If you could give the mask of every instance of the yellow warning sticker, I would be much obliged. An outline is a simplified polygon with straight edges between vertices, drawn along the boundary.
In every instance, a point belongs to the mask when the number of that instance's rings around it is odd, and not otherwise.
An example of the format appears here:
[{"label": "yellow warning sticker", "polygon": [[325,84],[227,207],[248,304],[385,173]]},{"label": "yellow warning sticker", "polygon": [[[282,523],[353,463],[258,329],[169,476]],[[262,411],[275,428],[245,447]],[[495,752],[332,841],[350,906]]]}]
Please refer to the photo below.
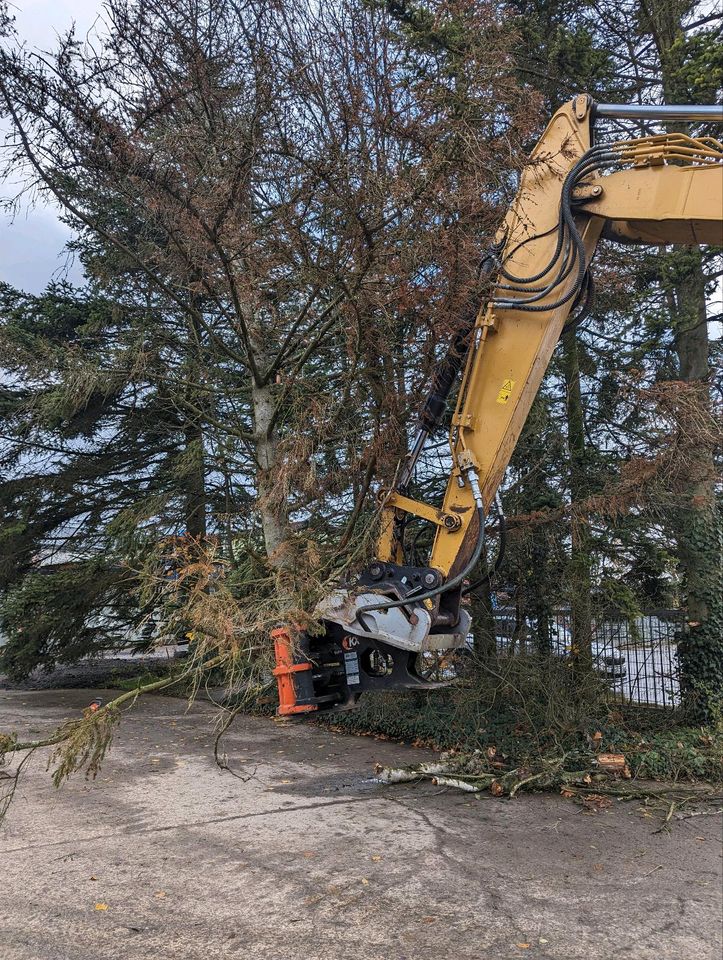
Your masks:
[{"label": "yellow warning sticker", "polygon": [[504,404],[508,402],[515,383],[515,381],[511,379],[504,380],[496,399],[496,403]]}]

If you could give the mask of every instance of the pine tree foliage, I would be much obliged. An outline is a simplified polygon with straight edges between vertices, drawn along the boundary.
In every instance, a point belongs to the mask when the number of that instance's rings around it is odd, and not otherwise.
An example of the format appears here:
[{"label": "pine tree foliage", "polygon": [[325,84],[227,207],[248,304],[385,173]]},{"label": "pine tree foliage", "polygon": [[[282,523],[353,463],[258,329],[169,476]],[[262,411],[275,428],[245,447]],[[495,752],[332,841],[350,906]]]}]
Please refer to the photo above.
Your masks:
[{"label": "pine tree foliage", "polygon": [[[2,623],[10,638],[3,664],[16,673],[113,644],[153,642],[161,622],[203,633],[200,610],[215,626],[208,636],[231,636],[231,608],[253,638],[251,609],[261,601],[264,624],[303,606],[324,579],[370,547],[376,477],[388,482],[407,446],[415,408],[434,364],[464,310],[479,299],[475,267],[515,189],[517,172],[553,110],[582,89],[603,101],[714,101],[721,87],[720,24],[690,0],[516,0],[504,10],[481,0],[325,0],[320,4],[112,0],[92,45],[70,32],[48,60],[18,46],[8,20],[0,67],[0,102],[13,134],[6,168],[62,208],[90,282],[82,292],[57,284],[40,297],[0,290],[0,344],[7,383],[2,392]],[[648,604],[681,604],[690,612],[682,659],[688,692],[709,715],[722,686],[720,512],[716,497],[716,343],[708,341],[706,309],[720,277],[720,251],[628,249],[606,244],[595,257],[597,297],[588,319],[565,335],[521,438],[501,494],[509,527],[507,552],[491,586],[515,608],[516,630],[534,632],[540,652],[550,648],[549,617],[555,605],[573,606],[576,650],[589,653],[593,621],[611,607],[632,617]],[[183,596],[169,596],[180,565],[221,571],[231,593],[217,609],[185,580]],[[433,501],[445,482],[443,459],[415,479],[417,495]],[[602,139],[654,131],[612,122],[597,133]],[[416,531],[413,548],[422,560],[427,534]],[[197,612],[176,613],[193,596]]]},{"label": "pine tree foliage", "polygon": [[[11,640],[3,657],[15,673],[86,648],[100,619],[97,645],[125,640],[169,617],[165,602],[180,539],[221,564],[240,601],[277,597],[277,620],[302,580],[301,571],[331,572],[337,547],[358,551],[359,519],[375,515],[370,479],[391,476],[406,445],[410,411],[424,387],[437,350],[476,291],[475,281],[481,238],[492,233],[510,196],[534,115],[529,94],[518,87],[508,41],[493,6],[473,4],[465,14],[464,84],[457,84],[439,50],[417,57],[381,9],[351,0],[318,4],[166,3],[112,0],[92,44],[69,32],[50,59],[35,56],[8,37],[0,57],[1,104],[13,131],[7,169],[27,177],[27,189],[55,201],[78,236],[73,245],[90,278],[87,292],[54,288],[38,299],[5,289],[2,329],[10,385],[4,409],[8,447],[3,498],[9,541],[3,622]],[[57,601],[76,575],[77,616],[66,616]],[[112,585],[97,594],[101,581],[82,572],[90,562],[107,566]],[[154,589],[137,591],[151,556],[161,565]],[[53,628],[35,614],[52,588]],[[38,624],[32,644],[23,640],[29,619]],[[442,4],[441,19],[454,28],[457,21]],[[248,597],[244,577],[257,585]]]}]

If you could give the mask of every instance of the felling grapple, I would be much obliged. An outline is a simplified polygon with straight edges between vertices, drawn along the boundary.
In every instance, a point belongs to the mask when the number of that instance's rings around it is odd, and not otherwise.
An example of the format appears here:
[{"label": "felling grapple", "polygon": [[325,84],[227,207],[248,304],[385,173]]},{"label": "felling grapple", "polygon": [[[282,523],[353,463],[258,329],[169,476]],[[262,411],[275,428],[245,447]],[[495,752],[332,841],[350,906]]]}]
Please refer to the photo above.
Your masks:
[{"label": "felling grapple", "polygon": [[[470,625],[470,615],[464,610],[461,616],[447,607],[453,594],[438,594],[434,601],[415,600],[415,595],[439,585],[441,576],[431,569],[375,562],[352,583],[331,592],[317,607],[316,613],[321,619],[323,633],[316,635],[282,626],[273,631],[276,661],[275,671],[279,690],[279,715],[294,715],[315,711],[346,710],[354,707],[362,693],[373,690],[432,688],[444,685],[424,679],[418,671],[419,654],[433,650],[444,650],[465,645]],[[382,601],[397,602],[397,606],[377,606]],[[456,620],[456,628],[450,631],[449,622]]]}]

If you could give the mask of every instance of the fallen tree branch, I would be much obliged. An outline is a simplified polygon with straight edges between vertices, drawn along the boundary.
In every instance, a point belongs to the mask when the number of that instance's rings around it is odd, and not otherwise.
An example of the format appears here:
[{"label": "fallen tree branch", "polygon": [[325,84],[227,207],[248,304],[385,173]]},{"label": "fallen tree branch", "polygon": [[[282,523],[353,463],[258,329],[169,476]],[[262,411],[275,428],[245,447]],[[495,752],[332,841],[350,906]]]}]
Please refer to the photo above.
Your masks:
[{"label": "fallen tree branch", "polygon": [[[57,745],[68,739],[72,734],[72,729],[88,718],[84,715],[81,719],[70,721],[60,727],[52,736],[42,739],[31,741],[18,741],[11,737],[4,735],[0,735],[0,756],[6,753],[26,751],[33,751],[39,748]],[[135,701],[140,695],[170,687],[179,683],[189,675],[187,670],[181,674],[174,677],[168,677],[139,686],[131,691],[127,691],[105,704],[91,715],[95,719],[110,714],[129,701]],[[224,658],[216,658],[218,662],[209,662],[209,668],[218,665]]]},{"label": "fallen tree branch", "polygon": [[442,775],[446,769],[443,763],[422,763],[414,766],[395,768],[387,768],[377,763],[375,770],[375,778],[382,783],[392,784],[418,781],[424,779],[432,779],[438,774]]},{"label": "fallen tree branch", "polygon": [[[33,740],[19,740],[15,734],[0,734],[0,767],[17,754],[24,754],[13,772],[0,771],[3,788],[0,794],[0,822],[5,815],[17,789],[20,776],[37,750],[48,747],[55,747],[48,761],[48,768],[55,764],[52,780],[56,787],[74,772],[84,768],[87,776],[96,776],[112,740],[115,728],[120,719],[120,707],[136,701],[140,695],[171,688],[191,676],[191,670],[187,667],[181,673],[143,684],[123,693],[96,709],[86,708],[80,718],[66,721],[49,736]],[[227,661],[225,656],[217,656],[203,663],[204,669],[212,669]]]},{"label": "fallen tree branch", "polygon": [[559,790],[567,798],[578,798],[588,804],[607,795],[621,800],[644,799],[665,800],[669,805],[661,830],[669,823],[681,805],[698,800],[707,803],[720,801],[719,788],[713,791],[691,787],[686,789],[679,784],[658,787],[631,783],[625,757],[616,755],[616,764],[600,765],[599,756],[591,753],[587,767],[571,770],[563,768],[567,759],[565,755],[551,759],[542,757],[533,767],[519,766],[507,769],[493,751],[487,755],[478,750],[470,754],[443,753],[438,762],[424,763],[402,768],[388,768],[378,765],[375,769],[376,778],[381,783],[390,784],[421,781],[428,778],[436,785],[477,793],[487,789],[493,796],[515,798],[521,792],[527,790]]},{"label": "fallen tree branch", "polygon": [[693,811],[689,813],[683,814],[679,813],[675,814],[675,819],[684,821],[696,817],[713,815],[718,814],[723,814],[723,807],[718,807],[713,809],[697,811]]}]

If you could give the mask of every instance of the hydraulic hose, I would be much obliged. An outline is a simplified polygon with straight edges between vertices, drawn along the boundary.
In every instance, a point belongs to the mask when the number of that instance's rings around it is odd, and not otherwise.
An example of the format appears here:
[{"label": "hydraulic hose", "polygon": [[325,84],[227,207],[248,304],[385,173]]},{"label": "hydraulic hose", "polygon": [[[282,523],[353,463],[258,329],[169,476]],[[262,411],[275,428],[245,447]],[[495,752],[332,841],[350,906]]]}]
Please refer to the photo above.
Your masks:
[{"label": "hydraulic hose", "polygon": [[480,559],[484,545],[485,535],[485,510],[478,479],[474,468],[469,467],[466,472],[474,497],[479,523],[479,532],[474,551],[470,559],[461,572],[451,579],[434,588],[422,593],[411,594],[402,600],[386,600],[376,604],[367,605],[358,609],[357,618],[363,613],[406,606],[413,602],[418,603],[450,591],[460,585],[476,566]]},{"label": "hydraulic hose", "polygon": [[499,547],[495,561],[491,568],[487,570],[485,574],[477,580],[465,587],[462,593],[464,597],[472,593],[484,583],[490,580],[493,575],[499,570],[505,557],[507,541],[507,527],[506,520],[499,495],[498,494],[495,500],[499,522],[499,532],[500,540]]},{"label": "hydraulic hose", "polygon": [[[577,314],[572,317],[563,327],[563,334],[578,327],[590,315],[595,297],[595,288],[593,279],[589,268],[585,275],[585,282],[582,289],[579,292],[579,299],[583,302]],[[574,309],[579,306],[578,301],[576,301],[572,308]]]},{"label": "hydraulic hose", "polygon": [[[568,173],[564,184],[561,199],[561,206],[564,201],[565,188],[570,184],[570,192],[575,183],[591,169],[613,161],[619,161],[620,157],[606,146],[600,146],[592,148],[580,157]],[[522,246],[532,239],[538,239],[548,235],[557,229],[558,237],[555,250],[545,267],[539,272],[529,277],[520,277],[510,273],[501,265],[500,272],[503,277],[511,282],[528,284],[536,282],[552,269],[561,252],[564,236],[564,225],[561,216],[556,226],[534,238],[528,238],[520,243],[510,253],[506,259]]]},{"label": "hydraulic hose", "polygon": [[[517,277],[502,269],[503,276],[510,281],[526,284],[524,287],[502,286],[498,289],[521,293],[528,292],[536,295],[519,299],[507,298],[495,300],[495,305],[504,308],[535,312],[542,312],[562,306],[580,292],[586,268],[584,244],[575,223],[571,208],[572,192],[577,183],[592,169],[603,167],[618,166],[621,162],[621,157],[617,152],[607,147],[595,147],[583,155],[567,174],[561,193],[558,235],[555,251],[544,269],[539,273],[527,278]],[[541,304],[537,303],[568,276],[577,264],[577,278],[572,290],[552,304]],[[550,271],[560,257],[564,246],[563,265],[554,279],[543,288],[528,286]]]}]

